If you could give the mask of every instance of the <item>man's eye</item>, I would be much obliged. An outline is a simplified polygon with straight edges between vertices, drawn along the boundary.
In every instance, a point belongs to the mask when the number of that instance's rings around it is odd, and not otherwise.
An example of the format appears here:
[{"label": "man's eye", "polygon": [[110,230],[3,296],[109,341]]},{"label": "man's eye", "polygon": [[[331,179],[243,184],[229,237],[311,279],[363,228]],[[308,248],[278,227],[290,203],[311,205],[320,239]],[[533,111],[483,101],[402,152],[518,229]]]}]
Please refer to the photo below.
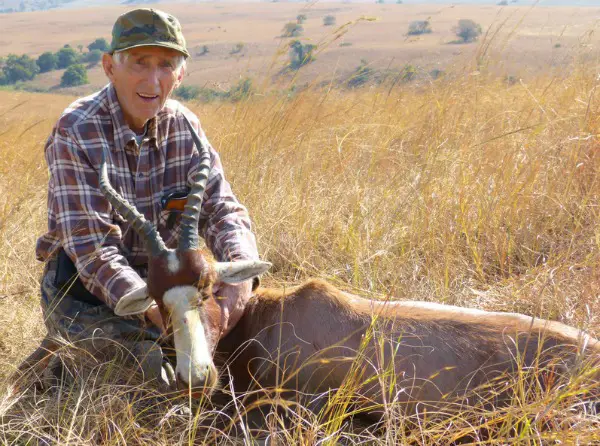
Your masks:
[{"label": "man's eye", "polygon": [[170,62],[166,61],[161,63],[161,67],[164,68],[170,69],[174,69],[174,64]]}]

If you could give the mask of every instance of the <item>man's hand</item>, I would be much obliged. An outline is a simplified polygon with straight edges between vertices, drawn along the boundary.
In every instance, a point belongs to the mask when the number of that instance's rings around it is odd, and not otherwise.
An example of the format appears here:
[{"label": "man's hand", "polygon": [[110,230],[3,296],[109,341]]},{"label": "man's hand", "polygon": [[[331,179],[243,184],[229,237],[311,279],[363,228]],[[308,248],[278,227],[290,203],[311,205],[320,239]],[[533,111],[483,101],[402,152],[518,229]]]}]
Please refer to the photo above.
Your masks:
[{"label": "man's hand", "polygon": [[154,325],[160,329],[161,333],[165,333],[165,328],[161,314],[157,305],[153,305],[144,313],[145,317]]},{"label": "man's hand", "polygon": [[208,323],[213,326],[208,328],[215,330],[220,333],[219,338],[226,336],[235,326],[242,316],[246,305],[252,294],[252,280],[248,280],[239,284],[231,284],[221,283],[213,285],[213,295],[220,308],[220,321],[214,313],[209,313]]}]

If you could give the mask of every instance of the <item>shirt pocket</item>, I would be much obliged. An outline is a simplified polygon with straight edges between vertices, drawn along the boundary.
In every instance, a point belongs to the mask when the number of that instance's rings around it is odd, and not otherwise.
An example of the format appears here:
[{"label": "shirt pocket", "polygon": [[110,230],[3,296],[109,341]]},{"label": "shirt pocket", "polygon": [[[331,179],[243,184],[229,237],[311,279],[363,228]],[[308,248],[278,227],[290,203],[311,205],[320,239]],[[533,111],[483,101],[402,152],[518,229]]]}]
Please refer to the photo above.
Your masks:
[{"label": "shirt pocket", "polygon": [[161,200],[160,206],[158,230],[166,245],[171,248],[175,248],[177,245],[177,238],[181,221],[182,211],[170,209],[164,209],[164,204],[162,203],[170,198],[185,198],[189,192],[189,189],[183,185],[179,187],[171,187],[165,190]]}]

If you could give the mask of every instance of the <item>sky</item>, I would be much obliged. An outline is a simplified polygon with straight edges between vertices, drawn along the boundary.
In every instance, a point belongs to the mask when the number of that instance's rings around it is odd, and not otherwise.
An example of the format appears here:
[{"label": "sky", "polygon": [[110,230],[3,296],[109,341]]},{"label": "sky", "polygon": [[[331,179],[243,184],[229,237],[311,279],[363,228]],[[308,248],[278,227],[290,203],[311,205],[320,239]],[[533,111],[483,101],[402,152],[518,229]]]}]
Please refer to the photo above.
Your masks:
[{"label": "sky", "polygon": [[[540,6],[600,6],[600,0],[542,0],[536,3]],[[418,4],[422,3],[439,4],[479,4],[483,5],[488,4],[497,4],[499,0],[458,0],[454,1],[446,0],[403,0],[403,3],[408,4]],[[531,5],[537,2],[534,0],[519,0],[514,4],[519,5]],[[507,1],[511,4],[511,0]]]}]

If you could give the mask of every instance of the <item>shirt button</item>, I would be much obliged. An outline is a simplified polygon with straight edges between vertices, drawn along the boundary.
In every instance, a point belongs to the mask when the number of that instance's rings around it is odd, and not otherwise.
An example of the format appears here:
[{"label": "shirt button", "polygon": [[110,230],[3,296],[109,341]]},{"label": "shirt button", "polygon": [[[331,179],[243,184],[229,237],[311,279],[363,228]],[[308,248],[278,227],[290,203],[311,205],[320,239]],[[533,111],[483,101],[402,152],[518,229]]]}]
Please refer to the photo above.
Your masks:
[{"label": "shirt button", "polygon": [[143,178],[144,176],[144,174],[142,173],[138,173],[138,178]]}]

